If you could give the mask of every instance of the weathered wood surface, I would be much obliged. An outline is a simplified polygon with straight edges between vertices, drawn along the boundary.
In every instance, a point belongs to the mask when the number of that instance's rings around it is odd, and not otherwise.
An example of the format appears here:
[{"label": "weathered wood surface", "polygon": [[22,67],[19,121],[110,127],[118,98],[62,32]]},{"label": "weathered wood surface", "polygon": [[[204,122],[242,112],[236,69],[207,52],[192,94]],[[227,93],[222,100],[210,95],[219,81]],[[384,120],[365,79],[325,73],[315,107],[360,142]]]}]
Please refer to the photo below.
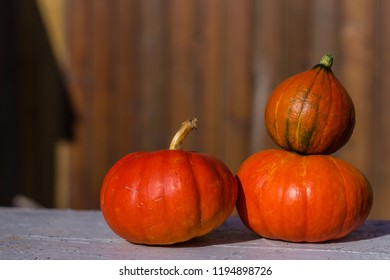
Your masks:
[{"label": "weathered wood surface", "polygon": [[88,259],[92,260],[97,259],[276,259],[390,259],[390,221],[369,220],[360,228],[343,239],[336,242],[330,242],[317,244],[291,243],[261,238],[246,229],[237,216],[231,217],[220,227],[208,235],[180,244],[172,246],[154,246],[134,245],[116,236],[107,226],[100,211],[49,210],[43,209],[38,210],[10,208],[0,208],[0,259]]}]

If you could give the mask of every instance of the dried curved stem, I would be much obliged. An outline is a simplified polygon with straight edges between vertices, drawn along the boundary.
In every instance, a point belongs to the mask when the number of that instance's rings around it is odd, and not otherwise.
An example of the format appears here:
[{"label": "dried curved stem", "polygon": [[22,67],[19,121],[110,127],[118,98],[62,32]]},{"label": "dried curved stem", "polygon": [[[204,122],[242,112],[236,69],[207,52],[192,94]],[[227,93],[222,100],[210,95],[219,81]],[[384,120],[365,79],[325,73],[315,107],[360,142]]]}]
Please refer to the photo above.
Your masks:
[{"label": "dried curved stem", "polygon": [[191,119],[186,121],[182,123],[182,125],[178,131],[177,131],[172,140],[169,147],[170,150],[179,150],[182,148],[182,144],[184,140],[190,131],[197,128],[197,126],[196,124],[198,120],[197,118],[193,118]]}]

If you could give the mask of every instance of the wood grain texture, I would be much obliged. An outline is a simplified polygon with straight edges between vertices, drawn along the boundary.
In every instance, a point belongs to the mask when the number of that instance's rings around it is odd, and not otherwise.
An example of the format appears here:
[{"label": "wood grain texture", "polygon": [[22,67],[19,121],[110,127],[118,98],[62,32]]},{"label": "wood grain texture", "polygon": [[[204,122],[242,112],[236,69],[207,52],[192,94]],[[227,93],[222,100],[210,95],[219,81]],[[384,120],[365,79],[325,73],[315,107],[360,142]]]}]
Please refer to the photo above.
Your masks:
[{"label": "wood grain texture", "polygon": [[[167,56],[169,66],[167,75],[168,83],[168,106],[166,107],[168,114],[166,121],[166,126],[172,135],[180,127],[180,123],[185,120],[197,116],[197,98],[200,92],[197,92],[196,75],[197,56],[196,47],[196,27],[197,21],[196,14],[197,12],[195,0],[169,0],[168,21],[169,30],[168,39],[168,52]],[[185,148],[198,150],[200,147],[195,145],[197,136],[193,134],[185,140]]]},{"label": "wood grain texture", "polygon": [[373,135],[373,104],[371,101],[371,92],[373,92],[375,67],[374,60],[375,55],[374,40],[374,25],[375,11],[374,6],[371,1],[363,0],[356,1],[344,1],[341,7],[341,12],[340,45],[342,54],[337,61],[335,57],[335,63],[340,65],[338,77],[348,91],[355,104],[356,116],[356,125],[352,136],[345,149],[341,150],[339,155],[352,162],[359,168],[365,170],[366,175],[373,179],[373,169],[370,163],[373,159],[372,149],[374,146],[372,135]]},{"label": "wood grain texture", "polygon": [[222,125],[225,117],[223,107],[225,96],[223,91],[224,51],[224,5],[224,0],[209,1],[207,0],[202,0],[198,2],[198,28],[197,26],[198,41],[196,46],[197,50],[196,77],[197,81],[196,85],[197,93],[197,113],[201,116],[198,133],[199,133],[198,142],[198,146],[202,151],[213,154],[221,158],[224,157],[225,153],[222,143],[224,143],[223,133],[224,129]]},{"label": "wood grain texture", "polygon": [[[207,152],[220,158],[235,172],[238,166],[250,153],[275,146],[266,133],[263,122],[263,110],[268,97],[276,85],[286,78],[315,65],[324,53],[332,53],[334,57],[333,71],[350,93],[356,106],[357,124],[351,140],[337,155],[355,165],[365,173],[372,184],[378,200],[374,203],[372,217],[389,218],[390,212],[384,197],[389,196],[388,155],[388,137],[390,113],[387,109],[387,87],[388,39],[385,35],[390,25],[385,12],[389,7],[385,0],[300,1],[272,0],[255,1],[193,0],[111,0],[92,1],[82,0],[62,1],[63,14],[57,7],[56,12],[61,14],[61,23],[47,29],[66,33],[54,35],[63,46],[56,52],[60,65],[66,65],[63,77],[76,116],[75,131],[65,158],[70,166],[62,165],[69,177],[67,207],[78,208],[97,208],[101,180],[107,170],[118,159],[131,151],[163,149],[167,147],[172,136],[183,120],[195,116],[199,117],[199,127],[184,144],[185,149]],[[51,106],[42,95],[35,95],[43,107]],[[34,145],[29,145],[27,157],[34,157]],[[38,138],[29,137],[25,142],[36,143]],[[25,100],[29,104],[35,103],[29,94]],[[29,176],[37,170],[32,167]]]},{"label": "wood grain texture", "polygon": [[264,119],[264,112],[267,101],[273,90],[281,81],[284,77],[282,73],[284,68],[283,57],[284,46],[280,43],[283,37],[285,25],[279,18],[274,16],[278,11],[282,10],[283,6],[281,1],[265,0],[267,1],[256,1],[254,7],[256,16],[254,22],[254,35],[253,66],[254,76],[253,101],[250,106],[252,123],[250,135],[250,151],[253,153],[267,147],[276,147],[266,131]]},{"label": "wood grain texture", "polygon": [[253,1],[248,0],[237,2],[239,1],[226,1],[226,19],[225,24],[226,28],[225,43],[226,45],[224,77],[226,94],[224,107],[225,113],[225,121],[223,124],[225,128],[225,153],[224,160],[232,170],[237,170],[239,163],[239,159],[244,159],[250,154],[248,145],[243,145],[250,137],[251,114],[250,105],[252,103],[253,81],[253,71],[251,58],[253,54]]},{"label": "wood grain texture", "polygon": [[108,259],[180,259],[184,260],[201,259],[209,260],[216,259],[247,260],[254,259],[291,260],[295,259],[302,260],[319,259],[348,260],[361,259],[372,260],[379,259],[386,260],[390,259],[390,223],[386,221],[368,221],[360,228],[341,240],[316,244],[302,243],[292,243],[261,238],[248,230],[242,223],[237,216],[230,218],[218,228],[209,234],[186,242],[170,246],[147,246],[131,244],[115,235],[107,226],[100,211],[48,210],[39,210],[0,208],[0,259],[15,259],[19,260],[46,259],[64,260],[71,259],[83,260]]},{"label": "wood grain texture", "polygon": [[[387,109],[390,102],[390,96],[388,93],[390,86],[390,79],[386,78],[390,76],[390,56],[387,54],[390,47],[390,38],[387,36],[378,36],[376,44],[374,61],[378,61],[374,66],[375,77],[372,77],[373,83],[372,91],[368,93],[370,100],[372,109],[372,113],[369,125],[371,125],[373,130],[373,135],[371,142],[370,151],[373,152],[373,159],[369,162],[373,171],[373,181],[376,198],[376,206],[373,210],[373,216],[384,217],[388,217],[390,212],[388,200],[390,196],[390,190],[388,182],[390,182],[390,144],[390,110]],[[384,14],[390,9],[390,2],[383,0],[378,2],[375,8],[376,16],[375,26],[376,24],[376,30],[381,29],[381,34],[389,34],[390,30],[390,18]]]}]

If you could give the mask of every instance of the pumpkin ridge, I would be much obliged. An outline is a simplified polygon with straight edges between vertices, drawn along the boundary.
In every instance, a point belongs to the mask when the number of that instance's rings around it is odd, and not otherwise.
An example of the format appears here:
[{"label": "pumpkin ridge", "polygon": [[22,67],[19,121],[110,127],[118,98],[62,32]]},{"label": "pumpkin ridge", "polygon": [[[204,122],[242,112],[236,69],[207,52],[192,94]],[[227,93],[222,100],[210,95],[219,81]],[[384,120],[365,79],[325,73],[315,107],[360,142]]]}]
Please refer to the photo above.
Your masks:
[{"label": "pumpkin ridge", "polygon": [[[199,181],[195,173],[192,156],[192,153],[187,153],[185,154],[186,160],[185,162],[188,163],[191,176],[191,178],[195,183],[196,186],[200,185],[199,182]],[[203,212],[201,195],[198,188],[195,188],[196,190],[197,199],[196,197],[197,203],[196,201],[198,211],[197,212],[197,219],[195,220],[199,221],[201,228],[203,225],[203,217],[202,212]]]},{"label": "pumpkin ridge", "polygon": [[[350,96],[348,94],[344,97],[346,97],[347,101],[349,104],[351,109],[349,113],[349,121],[350,119],[353,125],[341,135],[336,139],[336,138],[333,140],[329,146],[333,150],[335,145],[336,147],[338,142],[345,143],[346,143],[351,136],[355,125],[355,111],[354,107],[353,102]],[[343,87],[336,77],[334,77],[334,83],[337,83],[340,87],[344,88]]]},{"label": "pumpkin ridge", "polygon": [[[308,225],[307,221],[309,220],[308,204],[308,197],[307,188],[305,185],[304,190],[304,194],[305,208],[304,206],[305,212],[305,216],[303,226],[303,240],[307,240],[307,235]],[[307,173],[307,169],[309,165],[307,161],[309,160],[309,157],[305,157],[305,160],[303,161],[305,164],[303,170],[304,168],[305,176]],[[305,177],[304,175],[303,178]]]},{"label": "pumpkin ridge", "polygon": [[[284,92],[280,94],[279,99],[276,103],[274,112],[273,117],[273,125],[275,132],[276,136],[280,142],[281,140],[282,142],[282,138],[280,134],[279,133],[279,129],[277,119],[277,115],[279,108],[279,106],[281,102],[284,98],[285,90]],[[284,85],[284,88],[289,88],[291,83],[295,82],[293,78],[289,78],[289,79],[285,81],[286,85]],[[287,123],[286,125],[286,131],[287,129]],[[299,84],[298,86],[300,86]]]},{"label": "pumpkin ridge", "polygon": [[[150,192],[146,189],[149,189],[151,178],[150,176],[147,176],[147,173],[151,171],[151,168],[147,168],[148,162],[150,158],[151,153],[147,153],[146,155],[147,157],[146,161],[145,159],[136,165],[140,164],[139,168],[140,172],[138,178],[137,187],[138,185],[139,191],[135,193],[137,193],[137,199],[135,200],[141,200],[145,199],[144,194],[145,196],[145,190],[147,195]],[[139,219],[142,226],[138,228],[143,231],[143,235],[149,240],[153,239],[148,232],[150,228],[150,227],[146,226],[148,225],[148,219]],[[133,198],[130,200],[134,200]],[[147,180],[144,179],[147,178]],[[152,154],[154,153],[153,151]],[[142,181],[142,186],[141,184]]]},{"label": "pumpkin ridge", "polygon": [[[213,170],[213,172],[217,177],[217,178],[222,185],[225,180],[225,178],[220,174],[224,174],[222,172],[222,166],[218,166],[212,163],[216,160],[219,160],[210,156],[208,156],[204,158],[204,160],[207,164],[208,169],[206,170]],[[235,193],[235,199],[231,202],[233,202],[232,205],[233,206],[230,210],[229,208],[230,213],[228,213],[228,217],[230,215],[233,210],[235,206],[235,203],[237,199],[237,187]],[[221,205],[225,205],[227,202],[224,196],[219,196],[219,202]],[[218,211],[212,216],[215,217],[220,216],[225,213]],[[236,179],[234,178],[235,183],[236,183]],[[220,187],[220,186],[221,185],[217,186]]]},{"label": "pumpkin ridge", "polygon": [[[134,188],[131,189],[131,195],[128,195],[130,201],[139,200],[145,185],[141,186],[141,182],[144,177],[144,172],[146,168],[141,168],[148,163],[147,161],[150,154],[147,152],[139,152],[141,153],[127,155],[129,156],[123,160],[118,161],[122,165],[115,167],[123,181],[128,182],[129,180],[127,177],[126,173],[130,168],[133,172],[133,165],[129,168],[130,163],[134,164],[134,162],[138,162],[141,157],[143,158],[146,157],[146,159],[139,161],[141,162],[134,165],[136,166],[140,165],[141,174],[140,175],[134,184]],[[120,225],[121,221],[122,221],[122,217],[118,216],[118,214],[115,210],[113,218],[115,221],[116,226]],[[122,204],[117,200],[123,198],[118,196],[118,193],[114,196],[112,196],[115,201],[114,205],[118,205]],[[143,225],[145,220],[141,219],[137,223]],[[146,237],[147,233],[144,229],[143,233]],[[124,231],[119,228],[119,233]],[[133,197],[135,194],[137,197],[135,200]],[[127,185],[122,187],[127,188]],[[126,240],[130,241],[127,237]],[[138,237],[135,238],[138,240]]]},{"label": "pumpkin ridge", "polygon": [[[312,79],[311,83],[304,95],[302,103],[301,110],[298,117],[298,122],[296,132],[295,130],[296,136],[296,140],[298,144],[301,142],[301,135],[302,113],[307,101],[308,97],[312,91],[312,88],[318,75],[321,73],[322,67],[319,67],[317,71]],[[313,125],[308,134],[309,135],[304,137],[304,147],[301,149],[305,152],[309,146],[310,145],[310,141],[313,131],[314,127]],[[288,127],[286,127],[286,139],[289,136]],[[299,84],[297,92],[300,88],[303,82]],[[318,115],[318,110],[316,110],[316,120]],[[290,106],[291,102],[289,105],[289,115],[290,113]],[[289,148],[291,148],[290,144],[289,146],[288,144]],[[289,119],[286,120],[289,122]]]},{"label": "pumpkin ridge", "polygon": [[284,92],[282,95],[281,93],[278,101],[277,101],[274,112],[273,124],[275,132],[276,132],[276,137],[280,139],[278,140],[281,140],[281,138],[279,134],[277,119],[277,115],[279,107],[280,104],[283,98]]},{"label": "pumpkin ridge", "polygon": [[321,96],[319,96],[319,98],[318,102],[315,103],[315,111],[316,113],[314,119],[313,124],[310,130],[303,132],[301,130],[301,125],[299,128],[297,135],[298,143],[303,143],[304,145],[302,148],[303,153],[306,153],[309,146],[311,145],[312,141],[312,137],[316,130],[317,130],[317,126],[316,126],[318,118],[318,103],[321,99]]},{"label": "pumpkin ridge", "polygon": [[[290,150],[293,149],[293,144],[295,143],[291,143],[290,138],[289,140],[290,134],[289,130],[290,124],[290,119],[288,118],[286,118],[285,131],[284,139],[287,146]],[[299,91],[301,87],[304,82],[304,80],[302,80],[297,86],[295,91]],[[288,107],[287,116],[291,114],[291,102],[290,102]],[[299,76],[304,75],[306,72],[299,74]],[[293,82],[293,81],[294,77],[290,78],[292,83]],[[275,116],[277,111],[278,110],[275,110]],[[281,95],[281,99],[280,100],[282,99],[283,95]],[[276,116],[275,118],[275,123],[276,121]],[[303,99],[306,99],[306,95],[305,98]],[[301,116],[301,113],[300,114]]]},{"label": "pumpkin ridge", "polygon": [[[268,184],[269,181],[272,181],[272,178],[273,174],[277,168],[278,164],[279,166],[283,160],[279,155],[276,159],[275,156],[276,155],[272,155],[273,158],[275,158],[273,161],[269,162],[264,166],[267,170],[265,177],[264,175],[264,180],[259,180],[263,182],[260,186],[260,192],[263,192],[263,190],[269,187]],[[273,235],[269,228],[270,228],[267,224],[267,219],[264,219],[260,218],[263,230],[263,235],[268,236]],[[265,216],[263,212],[264,211],[261,204],[256,204],[256,211],[258,212],[259,216],[260,217]],[[248,225],[248,226],[252,231],[256,232],[256,231],[253,226],[250,218],[247,218],[246,221]],[[250,166],[253,166],[250,168],[256,167],[256,166],[255,162],[249,162]],[[270,150],[267,152],[271,152],[274,151],[279,153],[283,153],[283,151],[275,150]]]},{"label": "pumpkin ridge", "polygon": [[[328,116],[326,119],[326,123],[323,129],[322,130],[322,136],[319,143],[318,142],[318,147],[321,147],[321,145],[326,137],[328,130],[330,122],[330,118]],[[333,103],[333,94],[334,96],[333,86],[331,85],[329,90],[330,102],[329,100],[330,106],[328,107],[330,107],[329,111],[332,111]],[[330,85],[332,81],[331,75],[331,71],[326,71],[326,75],[325,75],[328,79]],[[326,67],[325,68],[326,70]]]},{"label": "pumpkin ridge", "polygon": [[348,198],[345,186],[346,186],[345,180],[343,174],[340,169],[338,165],[336,160],[332,157],[330,156],[327,158],[332,162],[340,176],[343,182],[343,188],[345,197],[345,201],[346,207],[345,206],[346,212],[343,223],[341,227],[339,227],[339,231],[332,237],[332,239],[339,235],[345,228],[345,223],[346,223],[349,212],[349,207]]},{"label": "pumpkin ridge", "polygon": [[[304,136],[303,141],[299,141],[299,143],[303,142],[307,145],[303,148],[303,152],[306,153],[309,146],[312,146],[314,140],[313,139],[313,134],[316,133],[318,124],[319,114],[319,105],[321,101],[322,97],[322,95],[320,94],[316,96],[318,96],[318,101],[317,99],[315,103],[314,101],[315,109],[315,115],[312,127],[311,127],[310,131],[304,134],[299,131],[299,135],[300,135]],[[318,73],[318,76],[322,70],[326,70],[327,68],[326,66],[322,65],[320,65]],[[326,75],[321,75],[323,76],[327,76],[329,75],[329,71],[324,71],[328,74]],[[321,142],[324,138],[325,137],[321,137]],[[328,124],[329,122],[329,118],[327,118],[328,120]],[[314,78],[313,80],[313,85],[314,83]]]},{"label": "pumpkin ridge", "polygon": [[[104,179],[103,183],[103,187],[101,191],[101,196],[102,198],[100,202],[101,207],[105,205],[105,199],[107,195],[106,194],[109,190],[109,188],[111,181],[116,173],[118,173],[120,169],[119,168],[113,169],[115,168],[110,168],[110,169],[108,172],[108,173],[110,177]],[[124,161],[123,161],[119,163],[122,167]],[[127,155],[128,158],[131,155]]]},{"label": "pumpkin ridge", "polygon": [[[276,170],[280,170],[281,166],[289,162],[291,158],[292,158],[296,155],[294,154],[287,153],[286,156],[284,155],[286,151],[280,151],[281,155],[270,168],[268,171],[268,173],[267,177],[271,177],[271,180],[275,180],[274,174]],[[267,219],[263,219],[263,226],[266,228],[267,232],[271,234],[271,235],[275,235],[267,224]],[[280,220],[280,224],[282,224],[282,229],[285,234],[285,229],[283,221],[283,216],[281,211],[278,216],[279,220]],[[286,188],[284,188],[282,196],[283,198],[286,192]],[[263,182],[268,184],[268,179]],[[266,186],[267,189],[270,186]],[[280,208],[280,205],[278,205],[278,208]],[[263,186],[264,188],[264,183]]]}]

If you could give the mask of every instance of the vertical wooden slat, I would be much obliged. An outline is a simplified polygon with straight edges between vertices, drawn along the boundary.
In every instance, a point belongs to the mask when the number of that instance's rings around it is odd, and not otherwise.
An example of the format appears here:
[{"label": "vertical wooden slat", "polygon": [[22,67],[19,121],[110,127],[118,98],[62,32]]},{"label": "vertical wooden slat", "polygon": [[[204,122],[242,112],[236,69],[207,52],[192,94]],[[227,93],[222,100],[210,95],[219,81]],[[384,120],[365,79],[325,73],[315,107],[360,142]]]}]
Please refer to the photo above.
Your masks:
[{"label": "vertical wooden slat", "polygon": [[282,1],[266,0],[264,1],[255,1],[255,11],[256,13],[254,39],[254,55],[253,59],[254,77],[254,81],[253,102],[251,106],[251,116],[252,120],[251,135],[251,153],[255,152],[259,150],[276,146],[271,140],[266,130],[264,122],[264,110],[269,97],[275,87],[283,78],[281,74],[284,46],[281,42],[283,37],[283,24],[278,16],[282,10]]},{"label": "vertical wooden slat", "polygon": [[70,177],[72,167],[71,156],[70,158],[71,153],[72,145],[69,141],[63,140],[57,142],[55,148],[55,167],[56,171],[55,174],[54,189],[54,208],[67,208],[71,207],[71,198],[72,190],[70,187],[72,181]]},{"label": "vertical wooden slat", "polygon": [[223,23],[223,10],[224,0],[218,0],[210,1],[208,0],[202,0],[198,2],[199,7],[198,28],[197,61],[197,69],[196,80],[198,92],[196,93],[197,99],[197,105],[200,116],[198,133],[200,136],[199,141],[202,151],[212,154],[220,158],[224,158],[224,151],[222,143],[225,141],[223,134],[224,130],[221,124],[224,122],[223,108],[225,100],[222,89],[222,56],[223,50],[222,32],[224,28]]},{"label": "vertical wooden slat", "polygon": [[112,43],[115,45],[115,51],[113,55],[113,92],[111,96],[113,105],[111,121],[110,125],[113,126],[112,133],[110,137],[111,156],[110,161],[112,164],[125,154],[141,149],[141,142],[136,136],[140,130],[138,124],[139,114],[141,114],[139,107],[139,87],[137,73],[137,61],[138,43],[139,13],[137,6],[137,0],[118,0],[114,8],[115,10],[114,20],[116,20],[115,27],[117,30],[117,35]]},{"label": "vertical wooden slat", "polygon": [[227,46],[226,53],[226,68],[225,72],[226,92],[226,111],[227,121],[223,124],[225,127],[225,162],[235,173],[241,161],[245,159],[249,154],[249,146],[251,117],[250,106],[253,87],[251,57],[252,59],[253,9],[253,4],[251,0],[238,1],[230,0],[226,2],[226,42]]},{"label": "vertical wooden slat", "polygon": [[372,140],[373,130],[373,113],[372,100],[369,93],[373,91],[374,65],[374,48],[372,48],[374,26],[375,10],[371,0],[361,0],[355,1],[347,0],[343,2],[341,14],[340,38],[342,56],[338,63],[340,63],[340,71],[339,78],[350,94],[354,102],[356,111],[356,125],[352,136],[350,140],[338,154],[362,170],[371,179],[373,170],[370,163],[372,159],[372,148],[374,144]]},{"label": "vertical wooden slat", "polygon": [[285,0],[284,3],[285,9],[285,13],[282,20],[284,20],[285,27],[284,34],[284,51],[283,51],[286,68],[284,74],[288,76],[301,72],[312,66],[313,65],[309,61],[308,43],[310,39],[309,36],[309,17],[310,19],[312,0],[299,0],[291,1]]},{"label": "vertical wooden slat", "polygon": [[[169,89],[169,108],[170,128],[171,134],[179,128],[181,122],[196,115],[196,107],[197,101],[194,65],[196,64],[195,39],[195,24],[196,20],[195,15],[196,13],[194,0],[171,0],[169,3],[169,60],[170,66]],[[185,145],[187,149],[196,149],[199,147],[194,147],[198,135],[195,133],[186,139]]]},{"label": "vertical wooden slat", "polygon": [[374,103],[373,118],[374,133],[372,136],[372,148],[374,156],[373,160],[369,162],[373,167],[374,173],[372,183],[374,190],[374,204],[371,216],[377,219],[390,219],[390,209],[388,201],[390,194],[390,189],[389,185],[390,179],[390,112],[389,108],[390,100],[389,90],[390,88],[390,58],[389,54],[390,44],[390,37],[383,34],[389,34],[390,30],[390,19],[387,12],[390,11],[390,2],[386,0],[376,1],[376,29],[375,31],[377,52],[375,62],[376,60],[375,78],[373,78],[376,87],[370,92],[365,92]]},{"label": "vertical wooden slat", "polygon": [[335,62],[333,69],[338,69],[339,47],[338,33],[339,21],[339,11],[340,1],[336,0],[330,0],[326,1],[320,0],[314,0],[312,3],[312,10],[310,18],[309,25],[311,40],[309,52],[308,61],[312,63],[318,63],[321,57],[326,53],[330,53],[334,56]]},{"label": "vertical wooden slat", "polygon": [[166,72],[165,59],[164,55],[166,51],[165,42],[165,10],[166,2],[161,0],[147,0],[143,1],[138,1],[140,17],[139,30],[139,46],[137,64],[138,69],[139,97],[139,106],[138,110],[140,127],[139,135],[139,139],[142,149],[151,150],[164,148],[168,146],[166,126],[167,113],[166,106],[167,101],[166,90]]},{"label": "vertical wooden slat", "polygon": [[343,2],[341,14],[340,41],[341,43],[342,61],[339,78],[350,94],[354,102],[356,113],[356,125],[352,136],[349,141],[337,154],[361,170],[374,185],[374,192],[376,188],[374,180],[373,157],[373,148],[375,144],[372,135],[374,135],[373,116],[374,111],[372,99],[372,95],[374,88],[373,80],[375,76],[374,72],[375,66],[374,60],[375,56],[375,48],[373,48],[374,36],[375,10],[372,1],[366,0],[353,1],[347,0]]}]

